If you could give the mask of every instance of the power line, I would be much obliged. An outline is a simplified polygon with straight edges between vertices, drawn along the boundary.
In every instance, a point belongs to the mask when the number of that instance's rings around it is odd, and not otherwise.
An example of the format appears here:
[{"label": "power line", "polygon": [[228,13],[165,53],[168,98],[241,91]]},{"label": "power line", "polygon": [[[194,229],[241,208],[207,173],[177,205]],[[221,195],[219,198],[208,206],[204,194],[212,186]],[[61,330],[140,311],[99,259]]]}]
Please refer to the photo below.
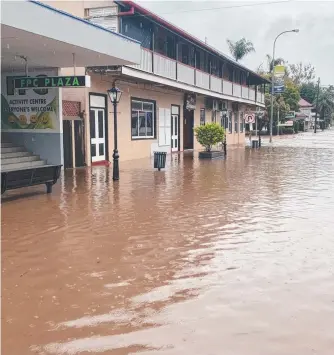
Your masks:
[{"label": "power line", "polygon": [[[294,1],[295,0],[285,0],[281,1],[277,1],[265,2],[251,4],[235,5],[218,7],[206,8],[202,9],[184,10],[170,12],[160,13],[158,15],[178,14],[182,13],[186,13],[204,11],[210,11],[224,9],[231,9],[236,8],[251,7],[258,6],[275,4],[286,3]],[[147,17],[149,15],[141,14],[134,14],[133,16],[143,17]]]}]

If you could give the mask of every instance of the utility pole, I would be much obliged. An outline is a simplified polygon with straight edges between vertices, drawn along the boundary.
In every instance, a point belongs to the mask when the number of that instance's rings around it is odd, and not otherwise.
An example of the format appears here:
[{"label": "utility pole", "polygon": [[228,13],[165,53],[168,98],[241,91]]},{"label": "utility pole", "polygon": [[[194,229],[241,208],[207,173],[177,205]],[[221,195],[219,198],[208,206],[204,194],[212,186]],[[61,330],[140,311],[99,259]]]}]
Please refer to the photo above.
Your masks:
[{"label": "utility pole", "polygon": [[316,102],[316,111],[315,116],[314,129],[314,133],[316,133],[317,129],[317,123],[318,107],[318,100],[319,96],[320,84],[320,76],[318,79],[317,91]]},{"label": "utility pole", "polygon": [[297,33],[299,32],[299,29],[294,29],[292,30],[284,31],[277,35],[274,41],[273,46],[272,66],[271,81],[271,105],[270,124],[270,137],[269,142],[272,143],[273,120],[273,115],[274,97],[274,83],[275,75],[274,71],[275,65],[275,48],[277,39],[282,35],[286,33],[294,32]]}]

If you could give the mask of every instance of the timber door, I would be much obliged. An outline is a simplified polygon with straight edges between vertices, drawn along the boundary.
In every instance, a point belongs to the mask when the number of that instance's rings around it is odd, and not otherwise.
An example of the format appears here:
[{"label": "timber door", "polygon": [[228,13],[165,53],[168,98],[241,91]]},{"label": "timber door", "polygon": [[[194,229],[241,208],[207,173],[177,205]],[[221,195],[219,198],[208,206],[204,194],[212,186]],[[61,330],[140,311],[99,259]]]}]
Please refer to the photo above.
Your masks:
[{"label": "timber door", "polygon": [[184,110],[184,115],[183,136],[183,142],[184,150],[191,149],[195,148],[194,147],[194,134],[193,130],[194,126],[194,112],[193,110],[189,111],[185,109]]}]

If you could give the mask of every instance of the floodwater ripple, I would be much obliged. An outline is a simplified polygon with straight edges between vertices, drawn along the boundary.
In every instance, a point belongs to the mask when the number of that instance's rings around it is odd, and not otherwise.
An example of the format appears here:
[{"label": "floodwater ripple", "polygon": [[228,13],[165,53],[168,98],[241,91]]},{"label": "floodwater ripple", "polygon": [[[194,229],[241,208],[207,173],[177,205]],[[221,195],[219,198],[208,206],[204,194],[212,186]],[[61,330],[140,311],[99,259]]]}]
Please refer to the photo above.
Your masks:
[{"label": "floodwater ripple", "polygon": [[195,153],[171,155],[164,172],[153,172],[150,159],[121,164],[121,181],[113,184],[111,170],[107,168],[78,169],[64,172],[52,195],[40,194],[39,187],[33,187],[25,197],[23,191],[8,192],[2,201],[2,354],[74,355],[91,353],[116,354],[213,355],[217,354],[232,355],[332,354],[334,347],[334,132],[326,131],[278,141],[272,146],[266,145],[260,150],[229,150],[227,160],[199,161]]}]

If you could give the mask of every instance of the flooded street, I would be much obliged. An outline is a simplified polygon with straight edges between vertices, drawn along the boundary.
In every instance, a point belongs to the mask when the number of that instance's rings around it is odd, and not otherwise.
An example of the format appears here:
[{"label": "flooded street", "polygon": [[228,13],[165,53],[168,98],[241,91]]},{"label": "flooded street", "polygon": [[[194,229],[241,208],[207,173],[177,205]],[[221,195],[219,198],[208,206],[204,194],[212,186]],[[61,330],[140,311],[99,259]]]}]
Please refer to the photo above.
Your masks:
[{"label": "flooded street", "polygon": [[103,168],[68,170],[49,196],[42,186],[5,193],[2,203],[2,351],[4,355],[48,354],[62,355],[86,354],[121,355],[129,354],[198,355],[333,355],[334,348],[334,130],[276,141],[271,148],[267,142],[261,150],[228,150],[228,160],[198,161],[197,153],[169,157],[167,171],[154,172],[148,159],[121,163],[121,181],[112,183],[112,169]]}]

